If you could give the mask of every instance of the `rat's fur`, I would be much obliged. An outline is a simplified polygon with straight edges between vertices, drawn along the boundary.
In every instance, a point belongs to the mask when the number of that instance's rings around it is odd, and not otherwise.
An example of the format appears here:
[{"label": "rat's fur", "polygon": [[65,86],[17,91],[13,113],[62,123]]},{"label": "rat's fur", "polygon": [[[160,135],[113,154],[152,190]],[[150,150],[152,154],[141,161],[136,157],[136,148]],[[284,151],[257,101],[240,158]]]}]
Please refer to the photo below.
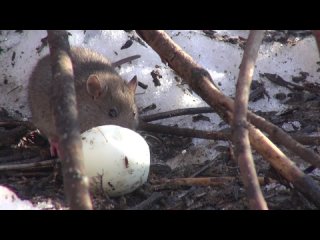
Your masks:
[{"label": "rat's fur", "polygon": [[[71,50],[71,60],[73,65],[78,114],[81,133],[96,126],[110,124],[135,129],[138,123],[138,114],[134,99],[137,80],[131,80],[129,83],[124,81],[114,69],[111,63],[104,56],[85,48],[72,47]],[[57,139],[53,116],[53,112],[51,104],[52,86],[53,85],[50,58],[48,54],[38,62],[32,73],[29,81],[28,94],[33,124],[44,134],[50,139]],[[93,77],[95,79],[99,79],[101,90],[98,96],[93,96],[88,85],[88,79]],[[93,92],[97,90],[93,89]]]}]

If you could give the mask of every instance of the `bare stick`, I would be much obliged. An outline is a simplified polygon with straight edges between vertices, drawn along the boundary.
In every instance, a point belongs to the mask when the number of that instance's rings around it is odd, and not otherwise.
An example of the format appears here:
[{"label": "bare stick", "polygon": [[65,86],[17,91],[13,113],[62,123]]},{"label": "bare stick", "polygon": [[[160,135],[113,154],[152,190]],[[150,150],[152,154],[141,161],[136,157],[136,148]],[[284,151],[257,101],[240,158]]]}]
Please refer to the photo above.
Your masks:
[{"label": "bare stick", "polygon": [[293,133],[291,135],[294,139],[302,144],[307,145],[320,145],[320,136],[310,136],[301,134]]},{"label": "bare stick", "polygon": [[[5,171],[19,170],[22,171],[34,169],[43,168],[53,167],[55,161],[54,159],[52,160],[47,160],[35,162],[28,163],[10,164],[1,164],[0,167],[0,172],[2,171],[6,172]],[[34,158],[37,159],[38,161],[38,158]]]},{"label": "bare stick", "polygon": [[59,153],[62,163],[62,167],[64,182],[65,193],[69,202],[70,209],[92,209],[92,205],[89,193],[89,179],[84,174],[84,168],[82,146],[82,142],[80,136],[78,120],[78,114],[76,106],[76,102],[72,63],[70,57],[70,46],[68,40],[68,35],[67,31],[59,30],[48,30],[48,41],[50,49],[50,55],[52,67],[52,73],[54,84],[52,101],[55,121],[58,136],[62,136],[59,139]]},{"label": "bare stick", "polygon": [[[227,185],[239,181],[239,179],[235,177],[204,177],[194,178],[190,177],[192,178],[183,178],[165,179],[161,179],[154,181],[152,181],[153,188],[156,190],[164,189],[169,188],[175,188],[183,186],[216,186]],[[265,185],[267,184],[276,182],[275,180],[267,178],[259,177],[258,178],[258,183],[261,185]]]},{"label": "bare stick", "polygon": [[295,186],[301,193],[318,207],[320,207],[320,189],[318,184],[309,176],[305,174],[278,148],[259,130],[254,127],[253,125],[249,124],[249,133],[250,141],[254,147],[281,175]]},{"label": "bare stick", "polygon": [[18,121],[12,120],[14,121],[0,121],[0,127],[12,127],[21,126],[25,126],[31,129],[35,129],[34,125],[32,125],[34,124],[28,121]]},{"label": "bare stick", "polygon": [[259,185],[251,150],[247,126],[248,126],[247,117],[247,111],[250,88],[254,71],[254,66],[257,58],[260,45],[264,36],[264,31],[260,30],[254,30],[250,32],[244,52],[237,83],[234,107],[234,117],[232,126],[233,128],[233,141],[235,148],[235,155],[240,168],[241,175],[247,194],[249,202],[249,208],[253,210],[267,210],[268,208]]},{"label": "bare stick", "polygon": [[144,116],[140,116],[140,119],[146,122],[149,122],[162,119],[168,118],[185,115],[199,114],[202,113],[211,113],[216,112],[210,107],[201,107],[199,108],[188,108],[180,109],[164,112],[153,114],[148,115]]},{"label": "bare stick", "polygon": [[[168,126],[161,125],[157,124],[145,123],[141,121],[150,122],[148,121],[153,121],[170,117],[173,117],[187,114],[200,113],[208,113],[214,111],[210,108],[204,107],[206,108],[199,108],[199,111],[195,110],[198,108],[190,108],[190,112],[188,108],[182,109],[178,109],[178,112],[172,111],[143,116],[139,124],[139,130],[150,132],[170,134],[180,136],[198,138],[207,139],[222,140],[226,140],[231,139],[230,131],[219,132],[205,131],[198,130],[186,128],[179,128]],[[302,144],[307,145],[320,145],[320,136],[309,136],[301,134],[294,133],[290,133],[290,136],[296,141]],[[277,143],[279,141],[273,141]]]},{"label": "bare stick", "polygon": [[180,128],[169,126],[159,125],[140,122],[139,125],[138,129],[140,130],[159,133],[176,135],[180,136],[198,138],[206,139],[221,140],[230,140],[232,134],[228,133],[220,132],[204,131],[185,128]]},{"label": "bare stick", "polygon": [[[172,40],[164,31],[140,30],[136,32],[160,55],[161,59],[166,60],[169,64],[182,78],[188,82],[189,86],[205,101],[212,107],[216,109],[220,117],[232,123],[234,106],[233,100],[221,93],[214,85],[210,75],[207,71],[200,66],[176,44]],[[293,183],[295,187],[311,200],[316,206],[320,207],[320,187],[308,176],[307,176],[295,166],[293,162],[288,158],[257,129],[250,124],[249,125],[249,133],[250,141],[253,146],[266,160],[270,162],[277,171],[285,178]],[[281,144],[288,146],[286,142],[281,139]],[[320,156],[314,153],[313,160]],[[267,132],[273,133],[272,130],[266,128]],[[316,160],[319,166],[320,161]],[[289,146],[293,152],[292,146]],[[254,141],[257,139],[262,141]],[[251,115],[255,116],[252,112]],[[306,158],[300,155],[304,159]],[[264,144],[262,149],[262,144]]]},{"label": "bare stick", "polygon": [[[141,115],[140,119],[145,122],[149,122],[158,120],[168,118],[185,115],[205,113],[211,113],[216,112],[210,107],[201,107],[199,108],[188,108],[180,109],[164,112],[142,116]],[[181,128],[175,128],[166,126],[158,125],[145,125],[142,121],[139,127],[142,130],[153,132],[161,133],[162,130],[164,134],[165,133],[169,132],[173,135],[176,135],[190,137],[194,137],[207,139],[225,140],[225,139],[222,135],[221,138],[217,135],[216,139],[214,135],[211,139],[210,132],[201,134],[202,131],[196,130],[191,130],[195,132],[194,136],[192,133],[184,135],[183,131],[188,131],[191,129],[184,129],[177,132],[173,130]],[[306,145],[320,145],[320,136],[311,136],[295,133],[290,133],[291,137],[300,143]],[[229,133],[225,133],[228,134],[227,138],[229,138]],[[199,134],[195,133],[199,131]],[[274,141],[277,142],[279,141]]]},{"label": "bare stick", "polygon": [[257,127],[261,130],[267,133],[268,133],[268,137],[273,141],[284,146],[299,156],[305,161],[311,164],[320,168],[320,155],[317,154],[312,150],[305,147],[284,131],[279,127],[266,120],[265,119],[250,112],[248,112],[248,119]]},{"label": "bare stick", "polygon": [[216,161],[212,160],[210,162],[197,171],[188,177],[193,178],[194,178],[198,176],[198,175],[202,173],[211,167],[215,164],[216,164]]},{"label": "bare stick", "polygon": [[149,197],[149,198],[135,206],[129,209],[130,210],[142,210],[146,208],[153,203],[163,197],[163,193],[155,192]]}]

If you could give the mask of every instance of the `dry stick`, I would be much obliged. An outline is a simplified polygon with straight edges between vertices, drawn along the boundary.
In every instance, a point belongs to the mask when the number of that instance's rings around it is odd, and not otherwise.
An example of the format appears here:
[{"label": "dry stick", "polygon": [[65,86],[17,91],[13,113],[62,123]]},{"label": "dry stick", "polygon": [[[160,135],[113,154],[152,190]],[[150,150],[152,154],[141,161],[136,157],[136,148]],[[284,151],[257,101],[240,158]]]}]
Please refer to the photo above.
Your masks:
[{"label": "dry stick", "polygon": [[284,146],[299,156],[305,161],[319,168],[320,168],[320,155],[317,154],[312,150],[305,147],[284,131],[279,127],[276,126],[270,122],[269,122],[263,118],[252,113],[253,112],[248,112],[248,116],[247,116],[250,122],[251,122],[257,127],[261,130],[267,133],[268,133],[268,137],[273,141]]},{"label": "dry stick", "polygon": [[320,207],[320,190],[318,184],[309,176],[305,174],[279,149],[259,130],[250,124],[249,127],[249,131],[250,141],[258,152],[262,154],[265,159],[269,161],[272,166],[285,178],[295,186],[305,197],[311,201],[318,207]]},{"label": "dry stick", "polygon": [[22,172],[8,171],[3,174],[4,176],[8,176],[13,177],[11,176],[18,177],[25,177],[23,178],[28,177],[48,177],[48,171],[44,171],[41,169],[39,169],[39,172],[34,171],[30,172]]},{"label": "dry stick", "polygon": [[[29,163],[10,164],[1,164],[0,167],[0,172],[3,171],[7,171],[18,170],[22,171],[34,169],[43,168],[53,167],[55,162],[55,160],[53,159],[51,160],[46,160],[37,162]],[[37,159],[38,161],[38,158],[34,158]]]},{"label": "dry stick", "polygon": [[253,210],[267,210],[268,208],[259,185],[251,150],[247,126],[248,126],[247,117],[247,112],[250,88],[254,71],[254,66],[257,58],[260,45],[264,36],[264,31],[260,30],[254,30],[250,32],[244,52],[237,83],[234,107],[234,117],[232,126],[233,128],[233,135],[232,137],[235,149],[235,155],[240,168],[241,175],[247,194],[249,202],[249,208]]},{"label": "dry stick", "polygon": [[[211,113],[216,112],[210,107],[201,107],[199,108],[188,108],[180,109],[164,112],[142,116],[140,118],[141,121],[147,122],[174,117],[185,115],[194,114],[207,113]],[[158,127],[151,125],[152,124],[143,126],[141,123],[142,130],[153,132],[161,133],[162,130],[165,133],[171,133],[172,135],[185,136],[183,131],[188,131],[191,129],[187,129],[182,131],[170,131],[178,128],[169,127],[166,131],[167,126],[163,126],[157,125]],[[300,143],[306,145],[320,145],[320,136],[311,136],[305,135],[298,133],[290,133],[291,137]],[[206,136],[208,136],[207,139],[208,139],[225,140],[223,136],[217,138],[213,137],[211,139],[210,133],[200,133],[203,131],[199,131],[199,134],[195,133],[193,136],[191,132],[189,136],[187,132],[187,137],[193,137],[202,138],[206,139]],[[228,134],[227,138],[229,138],[229,133],[225,133]],[[196,132],[199,130],[191,130]]]},{"label": "dry stick", "polygon": [[163,193],[155,192],[153,192],[151,196],[149,198],[135,206],[131,208],[128,209],[131,210],[143,210],[145,209],[153,203],[163,197],[164,195]]},{"label": "dry stick", "polygon": [[170,126],[166,126],[141,122],[140,121],[138,129],[140,130],[165,134],[169,134],[181,136],[185,137],[189,137],[207,139],[218,140],[222,140],[226,141],[231,139],[231,134],[229,133],[220,132],[204,131],[185,128],[179,128]]},{"label": "dry stick", "polygon": [[0,121],[0,127],[12,127],[21,126],[25,126],[31,129],[35,129],[34,125],[32,125],[34,124],[28,121],[18,121],[12,120],[14,121]]},{"label": "dry stick", "polygon": [[92,209],[92,205],[89,193],[89,179],[84,174],[84,168],[82,146],[82,142],[80,136],[78,120],[78,114],[76,106],[76,101],[72,63],[70,57],[70,46],[68,40],[68,35],[67,31],[59,30],[48,30],[48,39],[50,50],[50,56],[52,67],[52,74],[54,83],[52,100],[54,116],[57,131],[57,135],[60,136],[59,141],[59,153],[62,163],[62,167],[65,192],[69,203],[70,209]]},{"label": "dry stick", "polygon": [[[137,31],[142,38],[159,54],[162,59],[166,60],[169,64],[177,73],[181,77],[186,80],[193,90],[205,101],[212,107],[216,109],[218,114],[223,118],[231,122],[233,117],[232,113],[234,108],[233,104],[233,100],[222,94],[214,85],[210,75],[206,70],[202,68],[187,54],[176,44],[172,40],[164,31],[139,30]],[[250,141],[253,146],[266,160],[270,162],[273,167],[285,178],[293,183],[296,188],[303,193],[317,206],[320,207],[320,187],[310,178],[312,177],[306,175],[289,159],[267,138],[257,129],[253,125],[249,124],[249,133]],[[255,124],[260,121],[252,120]],[[282,141],[281,142],[284,146],[288,145]],[[314,155],[318,157],[315,153]]]},{"label": "dry stick", "polygon": [[197,171],[189,176],[190,178],[194,178],[198,176],[198,175],[202,173],[211,167],[215,164],[216,164],[216,161],[212,160],[210,162],[202,167]]},{"label": "dry stick", "polygon": [[294,139],[302,144],[307,145],[320,145],[320,136],[309,136],[301,134],[296,133],[292,133],[291,135]]},{"label": "dry stick", "polygon": [[[168,188],[176,188],[182,186],[219,186],[233,183],[234,182],[238,182],[239,180],[238,178],[234,177],[204,177],[194,178],[190,177],[192,178],[184,178],[164,179],[160,179],[156,181],[152,181],[153,188],[156,190]],[[263,185],[264,185],[277,182],[275,180],[268,178],[258,177],[258,184]]]},{"label": "dry stick", "polygon": [[140,119],[145,122],[149,122],[162,119],[180,116],[185,115],[197,114],[204,113],[214,113],[215,111],[210,107],[200,107],[198,108],[188,108],[180,109],[164,112],[153,114],[148,115],[144,116],[140,116]]}]

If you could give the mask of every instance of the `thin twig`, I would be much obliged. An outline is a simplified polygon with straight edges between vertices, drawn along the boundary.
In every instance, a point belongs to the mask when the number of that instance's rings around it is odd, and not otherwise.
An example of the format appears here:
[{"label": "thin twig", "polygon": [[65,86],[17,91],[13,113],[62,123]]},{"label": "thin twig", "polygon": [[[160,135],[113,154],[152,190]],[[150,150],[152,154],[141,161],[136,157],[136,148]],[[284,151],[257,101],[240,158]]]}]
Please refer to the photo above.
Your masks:
[{"label": "thin twig", "polygon": [[[216,111],[211,108],[212,107],[201,107],[197,108],[187,108],[179,109],[171,111],[164,112],[142,116],[139,118],[144,122],[148,122],[174,117],[185,115],[197,114],[206,113],[212,113]],[[290,136],[297,141],[302,144],[307,145],[319,145],[320,143],[320,137],[318,136],[310,136],[301,134],[293,133],[289,133]],[[154,130],[154,132],[158,132],[161,133],[162,129],[162,127],[167,127],[165,126],[156,125],[160,127],[159,128],[154,126]],[[173,130],[172,135],[179,135],[180,137],[180,132],[177,133]],[[196,136],[199,138],[203,138],[201,134],[200,134]],[[152,132],[153,130],[149,130]],[[140,129],[143,130],[145,129]]]},{"label": "thin twig", "polygon": [[291,134],[290,134],[294,139],[302,144],[307,145],[320,145],[320,136],[310,136],[301,134],[293,133]]},{"label": "thin twig", "polygon": [[230,139],[231,138],[231,134],[226,132],[219,132],[207,131],[197,130],[186,128],[180,128],[155,124],[146,123],[140,122],[139,125],[138,129],[143,131],[154,132],[158,133],[169,134],[186,137],[200,138],[205,139],[219,140],[223,140],[225,141]]},{"label": "thin twig", "polygon": [[278,148],[260,131],[253,126],[254,125],[249,124],[249,133],[250,141],[254,146],[254,147],[272,166],[279,173],[287,180],[293,184],[297,190],[304,194],[304,196],[312,202],[318,207],[320,207],[320,189],[318,184],[309,176],[305,174]]},{"label": "thin twig", "polygon": [[82,142],[80,136],[76,103],[72,63],[70,57],[70,46],[68,40],[68,35],[67,31],[61,30],[48,30],[48,41],[50,49],[50,56],[52,68],[52,73],[54,84],[52,101],[54,116],[57,132],[57,136],[61,136],[59,139],[59,154],[62,161],[62,166],[65,191],[69,203],[70,209],[92,209],[92,205],[89,193],[89,179],[84,174],[84,168],[82,146]]},{"label": "thin twig", "polygon": [[276,84],[287,88],[292,91],[309,91],[309,92],[318,94],[320,93],[319,89],[316,85],[311,83],[305,84],[303,84],[303,86],[298,85],[284,80],[283,78],[276,74],[265,73],[259,75],[267,78],[267,79]]},{"label": "thin twig", "polygon": [[312,150],[305,147],[279,127],[266,120],[265,119],[250,112],[248,112],[248,119],[257,127],[261,130],[267,133],[268,133],[268,137],[273,141],[284,146],[285,147],[289,150],[296,154],[304,160],[312,165],[316,166],[320,169],[320,155],[317,154]]},{"label": "thin twig", "polygon": [[18,177],[48,177],[49,174],[48,171],[44,171],[43,169],[39,169],[39,171],[25,172],[8,171],[1,173],[0,174],[1,175],[6,176],[8,176],[13,177],[11,176]]},{"label": "thin twig", "polygon": [[[226,141],[231,139],[231,130],[227,128],[222,131],[217,132],[209,131],[198,130],[186,128],[181,128],[156,124],[145,123],[140,121],[138,129],[142,131],[160,133],[169,134],[179,136],[206,139],[219,140]],[[300,143],[306,145],[320,145],[320,136],[310,136],[299,134],[294,133],[290,133],[291,137]]]},{"label": "thin twig", "polygon": [[260,30],[254,30],[250,32],[243,56],[243,58],[240,67],[239,77],[237,82],[234,108],[233,131],[233,141],[235,148],[235,155],[240,168],[241,175],[248,197],[250,209],[263,210],[267,210],[268,208],[259,185],[251,150],[248,132],[247,111],[250,88],[254,71],[254,66],[257,58],[260,45],[264,36],[264,31]]},{"label": "thin twig", "polygon": [[154,192],[149,198],[135,206],[129,209],[130,210],[141,210],[145,209],[150,205],[156,201],[157,201],[164,196],[163,193],[158,192]]},{"label": "thin twig", "polygon": [[214,160],[211,160],[210,162],[197,171],[188,177],[192,178],[197,177],[197,176],[205,171],[211,167],[216,163]]},{"label": "thin twig", "polygon": [[0,127],[9,127],[24,126],[28,127],[30,130],[33,129],[35,129],[35,127],[32,122],[26,121],[18,121],[12,120],[14,121],[0,121]]},{"label": "thin twig", "polygon": [[[0,171],[8,171],[17,170],[24,171],[32,169],[44,168],[53,167],[53,164],[54,166],[56,160],[52,159],[53,160],[49,159],[51,160],[46,160],[34,162],[28,163],[22,163],[16,164],[18,163],[12,164],[1,164],[0,167]],[[38,160],[38,158],[35,159]]]},{"label": "thin twig", "polygon": [[164,112],[148,115],[144,116],[140,116],[140,119],[145,122],[149,122],[157,120],[175,117],[184,115],[188,115],[204,113],[211,113],[216,112],[210,107],[201,107],[197,108],[188,108],[180,109]]},{"label": "thin twig", "polygon": [[[153,189],[157,190],[164,189],[169,189],[178,188],[182,186],[218,186],[231,184],[235,182],[240,182],[238,178],[236,177],[231,177],[228,176],[224,177],[211,177],[189,178],[183,178],[165,179],[161,179],[152,181]],[[258,183],[261,185],[265,185],[276,182],[275,180],[269,178],[259,177],[258,178]]]}]

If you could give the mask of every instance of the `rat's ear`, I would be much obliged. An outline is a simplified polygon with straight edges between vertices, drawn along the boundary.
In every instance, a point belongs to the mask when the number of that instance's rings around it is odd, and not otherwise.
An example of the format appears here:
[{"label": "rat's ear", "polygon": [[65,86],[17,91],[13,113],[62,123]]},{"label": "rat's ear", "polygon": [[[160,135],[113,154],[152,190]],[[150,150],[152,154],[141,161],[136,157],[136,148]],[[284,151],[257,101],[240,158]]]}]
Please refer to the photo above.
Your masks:
[{"label": "rat's ear", "polygon": [[103,88],[99,79],[98,76],[94,75],[90,75],[87,80],[86,84],[87,92],[91,95],[94,100],[100,97],[101,96],[103,91],[107,89],[103,89]]},{"label": "rat's ear", "polygon": [[138,82],[137,80],[137,76],[134,76],[130,81],[128,84],[129,88],[132,93],[135,93]]}]

